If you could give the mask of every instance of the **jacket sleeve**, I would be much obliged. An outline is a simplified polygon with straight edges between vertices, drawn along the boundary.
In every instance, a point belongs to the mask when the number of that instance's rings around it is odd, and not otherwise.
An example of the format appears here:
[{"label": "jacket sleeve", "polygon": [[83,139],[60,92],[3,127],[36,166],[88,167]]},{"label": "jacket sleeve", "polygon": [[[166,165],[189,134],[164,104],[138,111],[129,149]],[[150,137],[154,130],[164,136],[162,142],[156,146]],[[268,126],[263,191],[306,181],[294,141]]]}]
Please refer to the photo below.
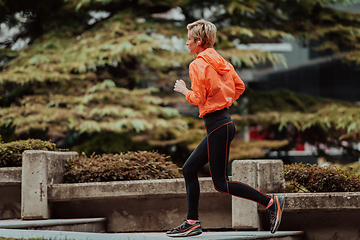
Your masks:
[{"label": "jacket sleeve", "polygon": [[189,74],[191,81],[191,89],[185,96],[187,101],[194,105],[199,105],[204,104],[204,103],[206,99],[206,91],[204,83],[205,81],[205,77],[204,70],[199,68],[195,61],[190,64],[189,69]]},{"label": "jacket sleeve", "polygon": [[232,67],[231,65],[231,70],[233,79],[235,84],[235,100],[239,98],[241,94],[245,91],[245,85],[244,83],[238,75],[234,69],[233,65]]}]

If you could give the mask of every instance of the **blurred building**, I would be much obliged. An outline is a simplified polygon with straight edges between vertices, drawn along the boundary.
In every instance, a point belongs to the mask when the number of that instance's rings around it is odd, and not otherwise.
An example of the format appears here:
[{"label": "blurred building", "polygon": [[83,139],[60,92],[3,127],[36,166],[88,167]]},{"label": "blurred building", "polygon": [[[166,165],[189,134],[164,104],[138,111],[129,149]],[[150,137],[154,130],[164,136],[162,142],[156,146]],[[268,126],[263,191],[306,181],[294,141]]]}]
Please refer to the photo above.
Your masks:
[{"label": "blurred building", "polygon": [[[317,52],[312,49],[320,43],[315,41],[301,42],[297,40],[284,40],[283,44],[278,44],[278,48],[269,49],[269,51],[283,54],[287,60],[287,68],[279,64],[277,66],[267,65],[258,66],[253,69],[245,69],[239,72],[242,79],[251,87],[257,90],[268,91],[278,88],[282,88],[297,92],[303,93],[318,97],[332,98],[356,103],[360,103],[360,66],[349,65],[345,63],[330,51]],[[339,3],[332,5],[338,9],[355,12],[360,12],[360,3],[349,5],[344,5]],[[258,44],[258,49],[267,50],[266,45]],[[257,48],[254,44],[252,47]]]}]

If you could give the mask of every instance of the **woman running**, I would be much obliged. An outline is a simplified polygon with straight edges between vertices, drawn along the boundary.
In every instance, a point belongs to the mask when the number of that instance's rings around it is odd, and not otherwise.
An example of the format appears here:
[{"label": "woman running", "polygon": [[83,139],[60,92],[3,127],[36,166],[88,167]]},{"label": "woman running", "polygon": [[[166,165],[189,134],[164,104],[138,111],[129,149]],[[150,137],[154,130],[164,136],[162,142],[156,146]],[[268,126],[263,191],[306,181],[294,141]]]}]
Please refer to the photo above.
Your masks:
[{"label": "woman running", "polygon": [[197,173],[208,162],[213,183],[217,191],[254,201],[266,207],[270,216],[271,233],[275,233],[280,224],[284,202],[284,196],[269,196],[241,182],[229,181],[226,172],[229,155],[229,148],[235,134],[235,125],[228,113],[228,109],[232,104],[245,90],[245,86],[243,82],[235,71],[233,66],[222,57],[212,48],[215,42],[217,29],[215,25],[207,21],[199,20],[195,22],[187,25],[188,33],[186,44],[191,52],[197,54],[196,59],[189,64],[189,73],[191,81],[191,90],[187,89],[185,82],[182,80],[176,80],[174,87],[174,91],[182,93],[189,102],[199,107],[199,117],[204,119],[207,134],[186,161],[182,169],[185,180],[187,195],[188,209],[187,218],[181,225],[166,233],[167,236],[173,237],[197,235],[202,233],[201,225],[199,221],[198,210],[200,191]]}]

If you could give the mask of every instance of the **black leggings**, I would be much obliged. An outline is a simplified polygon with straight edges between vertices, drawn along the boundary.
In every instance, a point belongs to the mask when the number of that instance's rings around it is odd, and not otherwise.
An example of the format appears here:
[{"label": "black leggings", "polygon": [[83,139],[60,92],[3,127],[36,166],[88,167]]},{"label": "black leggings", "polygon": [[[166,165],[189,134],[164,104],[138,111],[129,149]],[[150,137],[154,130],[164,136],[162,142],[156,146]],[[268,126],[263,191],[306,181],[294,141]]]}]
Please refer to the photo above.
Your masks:
[{"label": "black leggings", "polygon": [[271,198],[266,195],[243,183],[239,182],[229,181],[226,170],[229,156],[229,150],[230,144],[234,137],[235,131],[235,126],[226,109],[223,109],[215,112],[206,114],[204,118],[207,134],[201,142],[188,158],[182,169],[185,180],[186,186],[188,205],[188,210],[187,219],[198,220],[198,208],[199,202],[200,190],[197,173],[207,163],[209,163],[209,169],[215,189],[221,192],[248,199],[259,203],[264,206],[267,206]]}]

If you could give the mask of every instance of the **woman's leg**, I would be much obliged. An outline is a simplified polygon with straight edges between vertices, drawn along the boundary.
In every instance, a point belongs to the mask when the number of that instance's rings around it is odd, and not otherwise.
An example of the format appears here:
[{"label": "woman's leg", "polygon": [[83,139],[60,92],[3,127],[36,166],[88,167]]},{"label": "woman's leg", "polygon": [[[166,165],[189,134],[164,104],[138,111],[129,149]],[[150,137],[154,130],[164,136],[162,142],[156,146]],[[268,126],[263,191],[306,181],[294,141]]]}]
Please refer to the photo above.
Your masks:
[{"label": "woman's leg", "polygon": [[230,122],[230,123],[225,124],[208,134],[208,155],[209,167],[214,186],[218,191],[255,201],[266,207],[271,199],[271,197],[264,194],[251,187],[250,186],[240,182],[230,181],[228,179],[226,170],[229,157],[229,152],[230,144],[235,134],[235,128],[234,123]]},{"label": "woman's leg", "polygon": [[198,210],[200,191],[199,183],[198,178],[198,173],[201,168],[208,162],[207,149],[207,138],[206,136],[192,153],[186,161],[182,169],[183,174],[185,179],[186,189],[187,193],[188,209],[187,219],[198,220]]}]

